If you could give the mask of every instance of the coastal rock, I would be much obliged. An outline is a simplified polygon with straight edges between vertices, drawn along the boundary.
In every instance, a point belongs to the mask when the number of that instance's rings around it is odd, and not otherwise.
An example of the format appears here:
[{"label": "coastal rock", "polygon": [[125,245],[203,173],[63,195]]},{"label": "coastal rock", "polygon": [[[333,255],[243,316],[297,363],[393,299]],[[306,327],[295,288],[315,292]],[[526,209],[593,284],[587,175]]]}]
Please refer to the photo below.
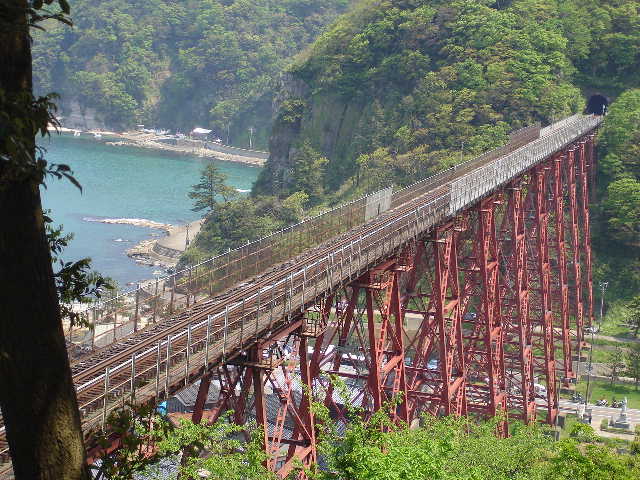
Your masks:
[{"label": "coastal rock", "polygon": [[89,222],[93,222],[109,224],[126,224],[141,227],[157,229],[163,230],[168,233],[171,231],[172,225],[153,221],[152,220],[135,218],[100,218],[86,217],[82,219]]}]

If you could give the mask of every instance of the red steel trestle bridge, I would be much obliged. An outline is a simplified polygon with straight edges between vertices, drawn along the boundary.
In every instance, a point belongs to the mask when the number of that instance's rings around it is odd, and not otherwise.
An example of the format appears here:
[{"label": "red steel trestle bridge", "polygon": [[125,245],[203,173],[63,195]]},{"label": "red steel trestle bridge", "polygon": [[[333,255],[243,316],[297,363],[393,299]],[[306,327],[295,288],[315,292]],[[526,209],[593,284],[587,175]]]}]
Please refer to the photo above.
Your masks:
[{"label": "red steel trestle bridge", "polygon": [[[411,424],[422,414],[494,416],[504,412],[503,434],[509,418],[533,423],[542,408],[544,421],[553,424],[558,413],[557,391],[576,379],[584,330],[593,320],[592,274],[588,200],[596,177],[594,136],[602,117],[575,115],[547,127],[529,127],[513,133],[509,144],[396,192],[387,189],[165,279],[151,283],[97,305],[87,313],[97,328],[86,332],[70,332],[72,367],[86,435],[104,425],[110,412],[128,402],[159,402],[200,381],[192,420],[213,422],[229,409],[239,425],[254,420],[263,427],[269,467],[284,478],[299,461],[308,466],[317,460],[314,420],[309,397],[325,404],[336,419],[345,419],[345,403],[358,406],[370,414],[401,393],[393,419]],[[0,473],[11,466],[4,425],[0,427]],[[341,394],[335,392],[329,376],[341,377],[348,388]]]}]

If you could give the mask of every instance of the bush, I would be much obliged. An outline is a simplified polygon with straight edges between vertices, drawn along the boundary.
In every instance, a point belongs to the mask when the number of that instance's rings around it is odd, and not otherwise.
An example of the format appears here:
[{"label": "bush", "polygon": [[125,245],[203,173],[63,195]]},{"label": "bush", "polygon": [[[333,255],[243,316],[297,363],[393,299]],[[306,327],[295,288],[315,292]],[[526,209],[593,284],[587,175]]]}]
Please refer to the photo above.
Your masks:
[{"label": "bush", "polygon": [[582,443],[591,443],[596,441],[597,437],[595,433],[593,428],[589,425],[581,423],[575,423],[571,428],[569,436],[573,438]]},{"label": "bush", "polygon": [[601,422],[600,429],[604,431],[606,431],[609,425],[609,419],[607,418],[603,418]]}]

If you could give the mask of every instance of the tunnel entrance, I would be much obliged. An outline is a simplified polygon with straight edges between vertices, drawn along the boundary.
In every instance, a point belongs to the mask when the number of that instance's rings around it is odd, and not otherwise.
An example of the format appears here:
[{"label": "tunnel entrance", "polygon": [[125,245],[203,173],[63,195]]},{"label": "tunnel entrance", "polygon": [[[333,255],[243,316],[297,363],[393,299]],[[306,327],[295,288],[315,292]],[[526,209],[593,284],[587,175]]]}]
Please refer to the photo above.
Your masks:
[{"label": "tunnel entrance", "polygon": [[587,106],[586,112],[589,114],[604,115],[608,107],[609,102],[607,98],[600,94],[593,94],[589,99]]}]

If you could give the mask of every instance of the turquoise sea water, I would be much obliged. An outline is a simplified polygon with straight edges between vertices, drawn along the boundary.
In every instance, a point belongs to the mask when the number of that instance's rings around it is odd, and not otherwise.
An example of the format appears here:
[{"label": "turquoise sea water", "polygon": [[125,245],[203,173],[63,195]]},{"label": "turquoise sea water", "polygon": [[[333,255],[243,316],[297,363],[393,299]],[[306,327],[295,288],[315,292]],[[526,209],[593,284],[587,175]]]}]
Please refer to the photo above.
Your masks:
[{"label": "turquoise sea water", "polygon": [[[162,235],[162,231],[128,225],[99,223],[94,220],[105,218],[138,218],[173,224],[181,224],[199,219],[199,214],[191,211],[192,202],[187,195],[192,185],[196,182],[207,159],[191,156],[181,156],[137,148],[105,145],[104,141],[66,135],[52,135],[51,140],[43,139],[38,143],[47,149],[46,158],[50,163],[68,163],[83,188],[82,193],[67,180],[49,179],[43,192],[43,207],[50,210],[55,223],[64,225],[65,232],[72,232],[76,237],[65,251],[64,258],[69,261],[91,256],[95,270],[113,278],[123,287],[128,283],[149,279],[157,268],[139,265],[125,255],[125,251],[140,241]],[[243,164],[215,161],[220,171],[227,175],[229,185],[244,191],[250,189],[260,170]]]}]

